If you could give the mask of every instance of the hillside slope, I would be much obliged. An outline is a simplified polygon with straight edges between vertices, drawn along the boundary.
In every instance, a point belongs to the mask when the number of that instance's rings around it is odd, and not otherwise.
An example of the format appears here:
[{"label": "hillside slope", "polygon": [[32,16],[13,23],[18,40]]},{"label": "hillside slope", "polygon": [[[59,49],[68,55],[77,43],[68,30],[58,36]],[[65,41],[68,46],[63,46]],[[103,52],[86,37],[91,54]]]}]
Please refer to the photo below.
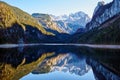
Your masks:
[{"label": "hillside slope", "polygon": [[51,33],[46,31],[34,18],[25,12],[21,10],[18,8],[8,5],[8,4],[1,1],[0,2],[0,41],[1,45],[3,43],[17,43],[30,42],[34,42],[34,40],[38,41],[39,39],[39,42],[41,38],[41,41],[45,34],[46,36],[48,35],[55,35]]}]

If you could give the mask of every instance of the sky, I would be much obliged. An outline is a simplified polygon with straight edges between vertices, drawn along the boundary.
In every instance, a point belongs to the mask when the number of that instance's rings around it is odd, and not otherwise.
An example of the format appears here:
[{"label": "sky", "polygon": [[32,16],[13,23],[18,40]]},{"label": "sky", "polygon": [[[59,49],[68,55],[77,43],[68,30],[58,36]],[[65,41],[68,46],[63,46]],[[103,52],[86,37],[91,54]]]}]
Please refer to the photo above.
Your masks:
[{"label": "sky", "polygon": [[[102,0],[100,0],[1,0],[6,2],[7,2],[7,3],[17,7],[25,11],[26,12],[28,12],[30,14],[35,13],[39,13],[52,14],[57,16],[65,14],[69,15],[67,14],[74,13],[80,11],[82,11],[86,13],[91,17],[92,17],[93,12],[95,8],[96,7],[98,2]],[[104,1],[106,2],[104,3],[108,3],[112,1],[113,0],[103,0]]]}]

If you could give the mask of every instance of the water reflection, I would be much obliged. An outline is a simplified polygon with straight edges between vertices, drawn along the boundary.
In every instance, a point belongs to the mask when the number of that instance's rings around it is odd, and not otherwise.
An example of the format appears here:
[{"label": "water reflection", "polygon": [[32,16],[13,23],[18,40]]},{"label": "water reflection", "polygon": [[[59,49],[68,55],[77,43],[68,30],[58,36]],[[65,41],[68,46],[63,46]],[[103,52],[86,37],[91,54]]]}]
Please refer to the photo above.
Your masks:
[{"label": "water reflection", "polygon": [[86,63],[86,59],[81,56],[82,57],[75,56],[77,55],[70,53],[66,53],[68,54],[60,54],[55,57],[49,58],[50,59],[46,59],[41,63],[43,64],[38,65],[40,66],[31,73],[35,74],[39,74],[44,73],[57,71],[68,72],[72,74],[80,75],[81,76],[85,74],[86,72],[87,74],[90,69],[90,65],[89,67]]},{"label": "water reflection", "polygon": [[79,79],[85,80],[89,80],[87,79],[94,80],[120,80],[120,63],[119,65],[120,58],[119,60],[120,54],[120,50],[98,49],[94,49],[86,47],[67,46],[49,46],[45,45],[47,46],[39,46],[23,47],[4,49],[0,49],[0,79],[3,80],[19,80],[17,79],[24,80],[46,80],[50,79],[59,80],[81,80]]},{"label": "water reflection", "polygon": [[17,80],[29,73],[35,68],[36,68],[37,65],[41,62],[47,57],[53,55],[55,54],[53,52],[49,53],[44,53],[39,51],[39,48],[35,50],[36,49],[29,48],[25,48],[23,52],[19,51],[19,49],[17,48],[13,48],[15,49],[0,49],[0,80]]}]

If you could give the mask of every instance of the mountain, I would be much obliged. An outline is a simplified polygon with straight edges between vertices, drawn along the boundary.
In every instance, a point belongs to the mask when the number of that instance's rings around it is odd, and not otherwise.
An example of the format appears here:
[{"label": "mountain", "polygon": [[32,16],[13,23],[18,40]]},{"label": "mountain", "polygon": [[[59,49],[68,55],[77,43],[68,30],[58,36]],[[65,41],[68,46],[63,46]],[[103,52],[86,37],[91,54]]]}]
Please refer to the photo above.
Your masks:
[{"label": "mountain", "polygon": [[86,25],[87,31],[84,33],[78,34],[74,34],[73,38],[71,42],[76,43],[74,42],[83,43],[99,44],[120,44],[120,38],[119,40],[120,34],[120,5],[118,5],[120,2],[119,0],[114,0],[110,3],[105,5],[104,2],[98,3],[100,6],[99,8],[98,5],[95,9],[93,17],[91,21]]},{"label": "mountain", "polygon": [[51,30],[58,31],[60,33],[64,33],[52,19],[50,15],[46,14],[37,13],[33,13],[32,15],[37,21],[41,23],[43,27],[47,30],[50,29]]},{"label": "mountain", "polygon": [[86,26],[88,30],[92,29],[93,28],[98,27],[107,20],[111,18],[115,15],[119,13],[120,11],[120,1],[118,0],[113,0],[113,1],[107,4],[104,3],[104,1],[98,2],[98,4],[94,11],[94,13],[92,19]]},{"label": "mountain", "polygon": [[40,42],[45,36],[50,35],[52,36],[53,35],[55,34],[46,31],[32,16],[16,7],[14,7],[10,5],[8,5],[8,4],[1,1],[0,2],[0,43],[22,43],[35,42],[39,41]]},{"label": "mountain", "polygon": [[69,72],[72,74],[74,73],[75,74],[81,76],[85,74],[90,70],[90,65],[89,67],[86,63],[86,59],[81,58],[80,60],[76,55],[72,54],[59,54],[58,56],[48,59],[44,60],[39,66],[39,67],[35,69],[32,73],[35,74],[45,73],[52,72],[56,71]]},{"label": "mountain", "polygon": [[76,32],[79,28],[85,28],[85,26],[90,20],[89,16],[83,12],[79,11],[81,12],[77,12],[73,14],[71,14],[67,16],[68,15],[57,16],[51,15],[52,18],[54,22],[56,22],[59,28],[60,28],[67,33],[72,34]]},{"label": "mountain", "polygon": [[72,40],[73,42],[86,43],[102,44],[120,44],[120,38],[119,40],[120,34],[120,14],[118,14],[114,16],[113,17],[106,21],[98,27],[92,29],[84,33],[79,34],[75,34]]}]

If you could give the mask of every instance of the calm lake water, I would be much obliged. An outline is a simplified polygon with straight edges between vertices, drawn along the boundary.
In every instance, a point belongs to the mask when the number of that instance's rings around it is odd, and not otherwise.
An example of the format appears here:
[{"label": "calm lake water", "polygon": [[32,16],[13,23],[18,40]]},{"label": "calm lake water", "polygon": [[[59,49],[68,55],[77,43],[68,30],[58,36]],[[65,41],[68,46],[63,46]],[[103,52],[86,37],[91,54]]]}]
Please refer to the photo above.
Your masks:
[{"label": "calm lake water", "polygon": [[35,46],[26,46],[16,47],[8,48],[10,47],[4,48],[0,48],[0,80],[120,80],[120,49],[115,49],[95,48],[83,47],[71,45],[58,45],[60,46],[54,45],[37,45]]}]

